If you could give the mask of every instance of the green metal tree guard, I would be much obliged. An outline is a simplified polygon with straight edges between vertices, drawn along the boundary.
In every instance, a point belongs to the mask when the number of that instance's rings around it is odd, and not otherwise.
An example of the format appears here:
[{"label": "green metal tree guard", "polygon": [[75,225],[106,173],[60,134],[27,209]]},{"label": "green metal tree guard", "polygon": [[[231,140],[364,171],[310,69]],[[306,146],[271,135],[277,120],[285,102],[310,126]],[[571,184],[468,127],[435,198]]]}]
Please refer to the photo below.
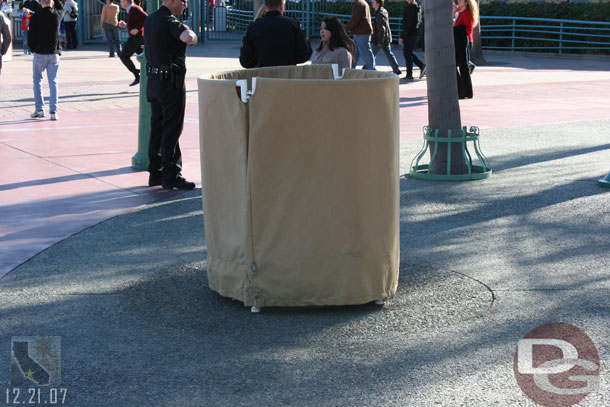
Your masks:
[{"label": "green metal tree guard", "polygon": [[146,97],[147,78],[146,67],[146,58],[144,53],[137,56],[137,59],[140,64],[140,89],[138,132],[138,149],[136,153],[132,158],[132,167],[136,169],[147,170],[149,164],[148,153],[151,125],[150,126],[151,113],[151,109]]},{"label": "green metal tree guard", "polygon": [[[470,133],[464,126],[461,130],[461,135],[458,137],[453,137],[450,129],[448,132],[448,137],[440,137],[438,129],[433,130],[426,126],[424,129],[424,144],[421,150],[412,161],[410,171],[410,175],[416,178],[432,180],[447,180],[451,181],[460,180],[474,180],[487,178],[491,176],[492,170],[487,159],[480,150],[479,139],[479,128],[474,126],[470,127]],[[467,169],[467,173],[451,174],[451,147],[453,143],[459,143],[466,163]],[[434,174],[430,172],[434,162],[437,158],[438,147],[439,143],[443,143],[447,144],[448,157],[447,158],[447,169],[445,174]],[[479,164],[473,165],[473,160],[468,147],[468,142],[472,143],[475,154]],[[429,155],[429,149],[432,153],[429,164],[419,164],[424,156]],[[435,147],[431,147],[430,143],[434,143]]]},{"label": "green metal tree guard", "polygon": [[609,172],[604,179],[601,179],[597,181],[598,185],[599,185],[606,188],[610,188],[610,172]]},{"label": "green metal tree guard", "polygon": [[[150,131],[151,109],[146,97],[147,80],[146,65],[147,62],[144,51],[136,57],[140,65],[139,117],[138,126],[138,149],[136,153],[132,158],[132,168],[143,170],[147,170],[149,165],[148,153],[148,149],[150,137]],[[146,0],[146,7],[147,13],[150,14],[157,10],[160,6],[160,0]]]}]

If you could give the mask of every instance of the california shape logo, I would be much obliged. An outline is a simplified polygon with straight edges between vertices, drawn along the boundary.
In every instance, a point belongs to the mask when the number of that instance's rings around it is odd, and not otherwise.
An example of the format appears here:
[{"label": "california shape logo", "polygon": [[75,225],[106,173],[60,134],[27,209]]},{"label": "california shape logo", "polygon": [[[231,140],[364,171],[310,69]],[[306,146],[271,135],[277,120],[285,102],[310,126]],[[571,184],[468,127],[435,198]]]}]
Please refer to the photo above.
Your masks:
[{"label": "california shape logo", "polygon": [[61,337],[57,336],[21,336],[21,337],[11,337],[11,385],[16,386],[40,386],[59,385],[61,382]]}]

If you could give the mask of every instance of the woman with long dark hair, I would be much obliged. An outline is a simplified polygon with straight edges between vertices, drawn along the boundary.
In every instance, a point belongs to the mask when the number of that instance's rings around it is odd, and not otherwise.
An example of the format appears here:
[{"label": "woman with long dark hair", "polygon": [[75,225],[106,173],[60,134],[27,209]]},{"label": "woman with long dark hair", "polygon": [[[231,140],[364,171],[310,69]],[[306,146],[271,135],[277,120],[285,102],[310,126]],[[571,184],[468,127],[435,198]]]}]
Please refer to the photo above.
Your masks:
[{"label": "woman with long dark hair", "polygon": [[336,17],[324,17],[321,23],[320,32],[321,40],[319,45],[313,54],[311,60],[312,64],[338,64],[340,73],[345,69],[351,67],[355,45],[352,39],[348,36],[346,31],[340,20]]}]

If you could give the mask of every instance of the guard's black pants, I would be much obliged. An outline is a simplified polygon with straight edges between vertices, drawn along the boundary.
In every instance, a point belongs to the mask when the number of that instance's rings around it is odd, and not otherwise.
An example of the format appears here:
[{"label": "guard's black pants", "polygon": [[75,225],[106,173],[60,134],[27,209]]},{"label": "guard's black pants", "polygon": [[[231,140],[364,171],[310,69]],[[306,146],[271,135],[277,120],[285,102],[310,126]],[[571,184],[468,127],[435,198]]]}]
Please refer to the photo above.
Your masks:
[{"label": "guard's black pants", "polygon": [[132,72],[137,78],[139,74],[137,69],[134,64],[131,60],[131,56],[135,53],[140,54],[142,51],[142,47],[144,44],[144,40],[142,36],[130,36],[123,46],[122,52],[120,54],[120,58],[122,62],[127,68],[131,72]]},{"label": "guard's black pants", "polygon": [[148,78],[147,87],[147,99],[151,107],[151,129],[149,145],[149,171],[153,176],[161,173],[164,180],[170,180],[180,173],[182,168],[181,153],[178,140],[183,129],[186,95],[184,79],[181,80],[182,86],[178,88],[168,80],[161,80],[160,76],[150,74]]}]

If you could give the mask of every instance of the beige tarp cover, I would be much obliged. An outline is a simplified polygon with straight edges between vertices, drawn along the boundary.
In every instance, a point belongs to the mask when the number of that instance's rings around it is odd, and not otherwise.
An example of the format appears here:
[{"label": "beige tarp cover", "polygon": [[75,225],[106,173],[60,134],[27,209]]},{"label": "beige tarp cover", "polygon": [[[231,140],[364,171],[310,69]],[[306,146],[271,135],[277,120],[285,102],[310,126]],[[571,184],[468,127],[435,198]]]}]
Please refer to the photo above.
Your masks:
[{"label": "beige tarp cover", "polygon": [[[399,112],[398,77],[389,73],[354,70],[347,70],[343,79],[334,80],[330,65],[310,65],[306,66],[264,68],[211,74],[198,78],[202,183],[208,274],[210,287],[222,295],[241,300],[246,305],[270,306],[330,305],[360,304],[392,296],[397,289],[399,264],[399,160],[398,156]],[[257,77],[255,93],[246,104],[241,101],[236,88],[236,79],[249,79]]]}]

